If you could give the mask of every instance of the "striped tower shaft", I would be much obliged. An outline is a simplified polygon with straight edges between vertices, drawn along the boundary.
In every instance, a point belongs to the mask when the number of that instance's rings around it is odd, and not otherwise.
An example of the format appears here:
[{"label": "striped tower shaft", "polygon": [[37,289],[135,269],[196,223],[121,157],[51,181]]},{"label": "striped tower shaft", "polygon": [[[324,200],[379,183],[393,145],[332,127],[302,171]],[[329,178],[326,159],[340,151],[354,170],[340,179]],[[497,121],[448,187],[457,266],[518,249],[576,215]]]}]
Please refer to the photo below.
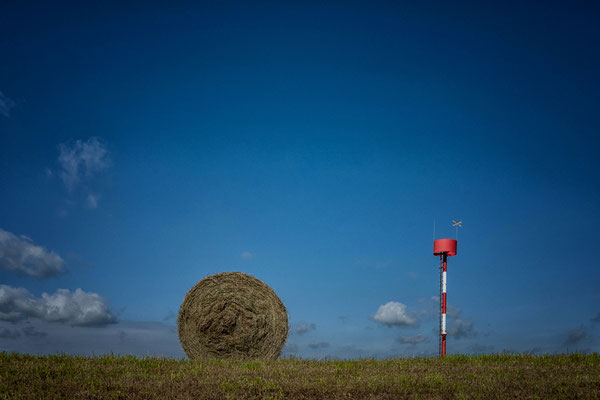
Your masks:
[{"label": "striped tower shaft", "polygon": [[438,327],[439,331],[438,340],[438,356],[441,356],[441,346],[442,340],[441,341],[442,318],[442,282],[443,262],[443,258],[444,257],[440,256],[439,275],[439,295],[438,300],[439,304],[438,317]]},{"label": "striped tower shaft", "polygon": [[443,257],[442,282],[442,295],[441,304],[442,309],[441,312],[442,315],[441,320],[441,329],[440,333],[441,337],[441,356],[445,358],[446,352],[446,334],[447,336],[446,327],[446,306],[447,302],[446,287],[447,283],[446,279],[447,271],[447,254],[444,253],[442,257]]}]

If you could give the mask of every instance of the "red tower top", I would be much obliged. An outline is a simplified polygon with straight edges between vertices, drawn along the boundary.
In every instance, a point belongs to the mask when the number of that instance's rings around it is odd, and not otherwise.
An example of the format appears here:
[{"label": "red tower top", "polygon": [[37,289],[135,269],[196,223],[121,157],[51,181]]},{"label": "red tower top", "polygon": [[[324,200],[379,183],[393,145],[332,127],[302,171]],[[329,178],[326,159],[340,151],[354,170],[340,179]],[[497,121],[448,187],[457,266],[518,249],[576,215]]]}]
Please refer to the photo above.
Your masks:
[{"label": "red tower top", "polygon": [[446,253],[447,256],[453,256],[457,254],[457,240],[451,239],[438,239],[434,241],[433,255],[437,256],[442,255]]}]

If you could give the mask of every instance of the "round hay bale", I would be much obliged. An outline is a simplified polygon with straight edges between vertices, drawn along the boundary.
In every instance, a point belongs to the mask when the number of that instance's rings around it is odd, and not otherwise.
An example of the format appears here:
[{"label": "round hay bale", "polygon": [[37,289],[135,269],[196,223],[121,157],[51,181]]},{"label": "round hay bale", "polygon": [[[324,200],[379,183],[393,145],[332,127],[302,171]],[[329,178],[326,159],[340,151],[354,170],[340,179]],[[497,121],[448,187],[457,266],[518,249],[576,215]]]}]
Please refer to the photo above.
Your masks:
[{"label": "round hay bale", "polygon": [[178,334],[182,347],[189,358],[194,359],[219,358],[242,359],[275,359],[279,356],[288,334],[288,320],[286,308],[272,289],[262,281],[242,272],[225,272],[209,276],[198,282],[186,295],[181,305],[178,316]]}]

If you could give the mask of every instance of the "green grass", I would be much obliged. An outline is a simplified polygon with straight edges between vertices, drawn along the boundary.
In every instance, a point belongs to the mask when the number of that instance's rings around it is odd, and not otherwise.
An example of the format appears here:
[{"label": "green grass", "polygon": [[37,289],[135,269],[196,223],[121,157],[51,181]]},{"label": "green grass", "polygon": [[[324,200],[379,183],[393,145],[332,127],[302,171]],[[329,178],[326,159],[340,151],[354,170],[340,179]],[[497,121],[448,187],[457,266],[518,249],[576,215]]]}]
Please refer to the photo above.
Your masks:
[{"label": "green grass", "polygon": [[562,398],[600,398],[600,358],[598,354],[583,355],[579,354],[535,356],[529,355],[512,355],[450,356],[444,359],[430,358],[415,358],[384,360],[363,359],[354,361],[282,359],[275,361],[236,361],[222,360],[194,361],[163,358],[123,356],[87,357],[61,355],[40,356],[0,353],[0,399],[57,399],[61,398],[110,399],[245,399],[249,398],[272,399],[396,399],[400,398],[431,399],[469,398],[486,399],[526,398],[533,399]]}]

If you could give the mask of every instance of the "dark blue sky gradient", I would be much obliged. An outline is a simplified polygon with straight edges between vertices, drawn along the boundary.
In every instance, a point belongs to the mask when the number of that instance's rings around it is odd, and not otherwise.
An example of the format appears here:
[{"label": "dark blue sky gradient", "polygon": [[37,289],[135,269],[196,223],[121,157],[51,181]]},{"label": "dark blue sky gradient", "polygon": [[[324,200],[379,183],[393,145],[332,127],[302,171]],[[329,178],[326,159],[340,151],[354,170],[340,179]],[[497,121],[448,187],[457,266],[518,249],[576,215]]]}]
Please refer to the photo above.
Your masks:
[{"label": "dark blue sky gradient", "polygon": [[[308,2],[121,5],[105,3],[95,5],[15,2],[0,5],[0,93],[16,102],[8,117],[0,116],[0,227],[55,251],[67,261],[69,274],[39,282],[0,269],[0,282],[39,294],[62,288],[79,288],[106,296],[121,321],[160,321],[170,312],[176,312],[187,290],[205,275],[234,269],[250,273],[270,284],[286,304],[292,323],[316,323],[314,331],[290,336],[291,349],[301,356],[386,356],[436,353],[435,317],[424,313],[438,289],[437,260],[431,255],[433,219],[439,236],[451,236],[450,219],[463,219],[458,256],[449,260],[448,299],[474,327],[469,338],[449,338],[448,352],[474,352],[482,344],[494,346],[486,351],[541,349],[548,352],[599,351],[598,324],[590,320],[600,311],[595,246],[600,241],[600,165],[597,154],[600,141],[600,9],[585,2],[503,2],[499,4],[422,2],[418,5],[393,2]],[[99,137],[109,150],[113,166],[88,185],[69,193],[56,176],[59,144]],[[382,327],[370,318],[387,301],[402,302],[419,315],[419,327]],[[430,341],[414,347],[400,345],[394,338],[424,334]],[[85,209],[82,201],[91,187],[100,197],[98,209]],[[584,339],[566,346],[569,331],[584,331]],[[328,342],[330,347],[316,351],[307,346],[312,342]],[[254,255],[248,259],[239,257],[244,250]]]}]

